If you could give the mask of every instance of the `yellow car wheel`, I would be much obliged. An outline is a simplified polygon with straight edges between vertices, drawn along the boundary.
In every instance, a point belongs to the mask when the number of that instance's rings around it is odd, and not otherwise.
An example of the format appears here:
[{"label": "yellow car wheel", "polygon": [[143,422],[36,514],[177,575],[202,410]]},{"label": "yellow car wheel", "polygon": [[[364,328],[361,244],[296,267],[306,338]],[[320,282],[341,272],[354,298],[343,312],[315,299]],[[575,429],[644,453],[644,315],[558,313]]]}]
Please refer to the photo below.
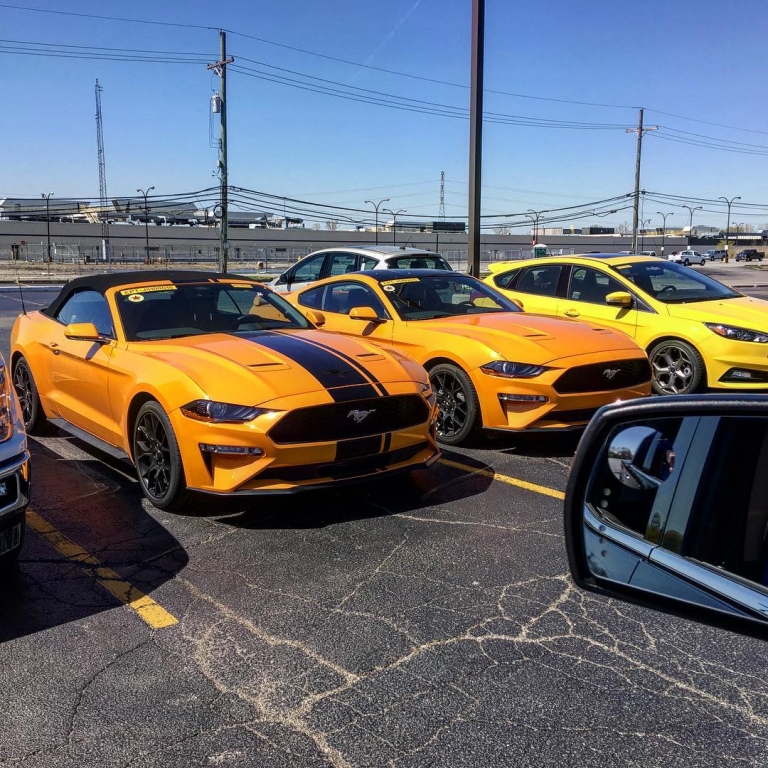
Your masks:
[{"label": "yellow car wheel", "polygon": [[440,442],[449,445],[460,445],[478,432],[480,413],[479,403],[475,389],[467,374],[460,367],[450,364],[438,364],[430,369],[429,374],[431,385],[436,395],[439,411],[437,419],[437,437]]},{"label": "yellow car wheel", "polygon": [[659,342],[650,350],[649,355],[653,376],[652,388],[654,392],[661,395],[682,394],[687,394],[695,392],[699,389],[706,372],[705,365],[702,357],[696,349],[688,343],[678,339],[670,339]]},{"label": "yellow car wheel", "polygon": [[137,415],[133,433],[133,457],[142,490],[149,501],[159,509],[172,511],[178,509],[188,502],[189,498],[178,443],[171,424],[163,408],[155,401],[148,401],[140,409]]},{"label": "yellow car wheel", "polygon": [[24,357],[20,357],[13,368],[13,385],[21,407],[25,430],[29,434],[42,434],[46,432],[49,423],[46,418],[40,401],[39,394],[28,364]]}]

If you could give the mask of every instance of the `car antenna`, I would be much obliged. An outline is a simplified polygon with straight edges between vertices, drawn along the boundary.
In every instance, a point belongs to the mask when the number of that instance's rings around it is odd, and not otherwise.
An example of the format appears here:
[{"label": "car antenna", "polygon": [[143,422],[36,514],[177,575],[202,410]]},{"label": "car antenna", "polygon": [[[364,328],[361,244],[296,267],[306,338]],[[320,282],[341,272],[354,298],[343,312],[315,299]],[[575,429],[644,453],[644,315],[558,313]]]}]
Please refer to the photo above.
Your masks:
[{"label": "car antenna", "polygon": [[400,246],[400,249],[405,250],[413,236],[413,232],[409,237],[405,244],[404,244]]},{"label": "car antenna", "polygon": [[19,288],[20,295],[22,308],[22,314],[26,315],[27,313],[26,312],[24,300],[22,287],[20,281],[20,279],[17,275],[16,281]]}]

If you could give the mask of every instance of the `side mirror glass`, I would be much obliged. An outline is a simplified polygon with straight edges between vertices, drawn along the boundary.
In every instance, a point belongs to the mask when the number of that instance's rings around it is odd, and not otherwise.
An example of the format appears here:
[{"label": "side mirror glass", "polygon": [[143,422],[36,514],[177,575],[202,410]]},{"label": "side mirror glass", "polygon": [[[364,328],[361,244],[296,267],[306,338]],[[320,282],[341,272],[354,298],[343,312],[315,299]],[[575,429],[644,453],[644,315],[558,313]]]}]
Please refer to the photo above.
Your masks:
[{"label": "side mirror glass", "polygon": [[73,323],[66,326],[64,334],[66,338],[73,340],[94,341],[103,341],[96,327],[93,323]]},{"label": "side mirror glass", "polygon": [[617,305],[627,307],[633,306],[634,301],[633,296],[628,292],[618,291],[607,294],[605,298],[605,302],[610,305]]},{"label": "side mirror glass", "polygon": [[730,398],[684,397],[661,397],[643,402],[622,403],[601,409],[585,431],[574,458],[565,499],[566,539],[572,574],[579,586],[675,613],[693,612],[713,624],[746,624],[768,638],[768,396],[744,395]]}]

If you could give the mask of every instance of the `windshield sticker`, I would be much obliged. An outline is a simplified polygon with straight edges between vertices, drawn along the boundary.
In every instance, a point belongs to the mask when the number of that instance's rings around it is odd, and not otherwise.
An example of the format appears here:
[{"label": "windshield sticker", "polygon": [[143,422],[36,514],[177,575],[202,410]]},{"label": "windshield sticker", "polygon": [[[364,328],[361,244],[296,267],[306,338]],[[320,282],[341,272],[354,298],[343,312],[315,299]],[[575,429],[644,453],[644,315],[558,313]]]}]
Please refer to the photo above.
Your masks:
[{"label": "windshield sticker", "polygon": [[177,290],[176,286],[170,285],[163,285],[161,286],[153,286],[121,290],[119,293],[123,296],[127,296],[135,294],[139,294],[152,292],[173,291]]},{"label": "windshield sticker", "polygon": [[231,288],[244,289],[248,289],[256,287],[252,284],[248,283],[231,283],[230,286]]},{"label": "windshield sticker", "polygon": [[388,286],[392,286],[396,284],[419,282],[421,278],[415,277],[411,277],[409,278],[402,278],[384,281],[380,284],[386,288]]},{"label": "windshield sticker", "polygon": [[140,294],[132,294],[127,297],[128,301],[135,303],[141,302],[144,300],[144,296]]}]

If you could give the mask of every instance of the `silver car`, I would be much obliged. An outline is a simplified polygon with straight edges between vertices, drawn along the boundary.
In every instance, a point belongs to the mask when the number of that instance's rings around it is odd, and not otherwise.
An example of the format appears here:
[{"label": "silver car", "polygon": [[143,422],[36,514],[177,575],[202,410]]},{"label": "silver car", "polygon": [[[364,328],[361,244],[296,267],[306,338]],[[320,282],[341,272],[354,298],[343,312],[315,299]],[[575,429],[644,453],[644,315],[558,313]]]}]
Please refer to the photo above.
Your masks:
[{"label": "silver car", "polygon": [[285,293],[301,289],[320,279],[350,272],[380,269],[435,269],[452,271],[450,264],[438,253],[411,247],[387,245],[356,247],[333,247],[310,253],[269,283],[270,287],[278,292]]}]

